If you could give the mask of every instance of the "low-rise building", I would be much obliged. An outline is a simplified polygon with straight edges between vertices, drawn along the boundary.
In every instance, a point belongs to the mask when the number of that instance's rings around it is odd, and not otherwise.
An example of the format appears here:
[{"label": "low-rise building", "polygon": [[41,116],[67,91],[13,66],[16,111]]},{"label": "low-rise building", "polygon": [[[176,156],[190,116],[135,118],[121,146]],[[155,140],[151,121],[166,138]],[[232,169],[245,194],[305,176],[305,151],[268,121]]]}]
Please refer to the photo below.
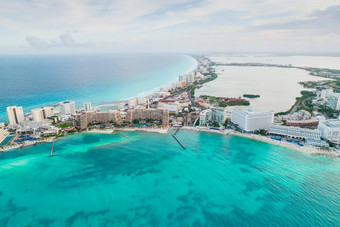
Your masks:
[{"label": "low-rise building", "polygon": [[317,129],[314,130],[310,129],[296,127],[290,126],[274,125],[270,127],[269,132],[271,134],[285,136],[293,138],[307,139],[320,140],[321,136],[321,131]]},{"label": "low-rise building", "polygon": [[174,101],[164,100],[162,101],[160,101],[158,105],[159,108],[163,108],[168,110],[170,114],[178,114],[179,110],[179,104]]},{"label": "low-rise building", "polygon": [[306,139],[305,142],[306,146],[307,145],[322,147],[329,147],[329,145],[326,141],[322,140]]},{"label": "low-rise building", "polygon": [[2,128],[0,128],[0,145],[4,139],[9,135],[9,132],[6,130]]},{"label": "low-rise building", "polygon": [[237,107],[233,107],[232,110],[231,121],[244,131],[250,132],[262,129],[267,130],[269,130],[274,120],[274,113],[273,111],[265,112],[253,112],[251,107],[246,111],[242,110],[242,109]]}]

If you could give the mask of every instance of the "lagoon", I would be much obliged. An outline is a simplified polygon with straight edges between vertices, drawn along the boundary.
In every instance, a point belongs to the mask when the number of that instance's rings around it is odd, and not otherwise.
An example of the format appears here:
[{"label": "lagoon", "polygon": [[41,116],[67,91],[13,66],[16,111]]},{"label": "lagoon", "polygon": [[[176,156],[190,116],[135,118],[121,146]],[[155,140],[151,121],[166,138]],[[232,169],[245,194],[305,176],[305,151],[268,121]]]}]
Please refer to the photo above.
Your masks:
[{"label": "lagoon", "polygon": [[312,81],[325,80],[325,78],[311,76],[307,71],[298,69],[290,68],[262,67],[244,66],[216,66],[216,73],[219,75],[217,79],[204,84],[201,89],[196,89],[195,96],[206,95],[225,97],[241,97],[245,94],[249,94],[260,95],[260,98],[252,99],[246,99],[250,101],[250,105],[254,108],[254,111],[271,111],[279,112],[289,110],[296,100],[295,98],[301,96],[300,91],[305,90],[302,85],[299,85],[298,82],[303,81]]}]

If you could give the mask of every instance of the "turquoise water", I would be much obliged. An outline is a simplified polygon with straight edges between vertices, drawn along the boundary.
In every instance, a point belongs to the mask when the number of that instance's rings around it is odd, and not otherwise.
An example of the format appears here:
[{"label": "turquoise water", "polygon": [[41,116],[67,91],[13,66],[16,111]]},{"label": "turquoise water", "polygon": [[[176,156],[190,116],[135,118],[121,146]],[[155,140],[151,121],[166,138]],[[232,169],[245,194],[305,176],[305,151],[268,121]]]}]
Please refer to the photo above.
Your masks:
[{"label": "turquoise water", "polygon": [[6,107],[13,105],[23,106],[25,113],[28,113],[31,109],[43,106],[50,105],[66,100],[71,100],[75,101],[77,107],[82,107],[82,103],[89,100],[94,105],[131,98],[140,95],[146,95],[158,88],[178,80],[178,75],[189,72],[196,67],[196,60],[188,56],[172,54],[103,54],[101,55],[56,55],[34,56],[0,56],[0,122],[7,121]]},{"label": "turquoise water", "polygon": [[59,155],[51,158],[44,157],[50,152],[51,144],[40,144],[11,151],[0,154],[0,226],[340,226],[340,160],[311,156],[284,148],[239,137],[218,135],[180,130],[177,135],[189,149],[183,150],[170,134],[165,135],[121,132],[110,135],[80,134],[65,137],[55,142],[55,152]]}]

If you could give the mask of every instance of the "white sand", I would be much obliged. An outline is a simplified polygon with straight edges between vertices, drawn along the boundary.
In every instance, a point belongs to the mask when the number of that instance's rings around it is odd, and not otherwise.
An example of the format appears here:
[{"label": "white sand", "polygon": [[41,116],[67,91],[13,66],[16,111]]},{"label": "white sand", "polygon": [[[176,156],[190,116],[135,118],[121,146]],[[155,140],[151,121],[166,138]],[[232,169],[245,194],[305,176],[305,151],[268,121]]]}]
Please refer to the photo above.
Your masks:
[{"label": "white sand", "polygon": [[310,146],[301,146],[303,147],[296,145],[296,144],[283,141],[277,141],[267,137],[259,135],[251,134],[246,134],[238,132],[231,130],[220,130],[222,131],[208,129],[206,128],[198,128],[186,126],[182,128],[184,129],[198,131],[208,132],[212,133],[228,135],[238,136],[247,138],[271,144],[288,148],[294,150],[298,151],[312,155],[323,155],[329,157],[340,157],[340,153],[337,153],[333,152],[329,149],[319,149],[318,147]]}]

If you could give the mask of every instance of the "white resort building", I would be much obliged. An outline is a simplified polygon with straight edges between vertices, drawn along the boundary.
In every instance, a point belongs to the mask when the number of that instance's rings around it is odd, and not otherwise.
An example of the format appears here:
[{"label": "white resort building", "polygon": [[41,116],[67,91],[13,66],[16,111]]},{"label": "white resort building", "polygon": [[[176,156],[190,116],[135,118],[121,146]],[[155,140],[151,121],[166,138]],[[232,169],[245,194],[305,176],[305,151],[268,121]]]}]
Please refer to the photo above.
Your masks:
[{"label": "white resort building", "polygon": [[73,101],[65,101],[60,104],[61,110],[61,114],[66,115],[74,115],[76,113],[75,106],[75,102]]},{"label": "white resort building", "polygon": [[8,107],[7,108],[7,113],[9,121],[9,124],[12,125],[17,124],[24,121],[24,116],[23,109],[20,105],[19,107],[15,106],[10,106]]},{"label": "white resort building", "polygon": [[87,112],[89,112],[93,110],[92,105],[92,103],[90,102],[85,102],[83,103],[84,107],[84,111]]},{"label": "white resort building", "polygon": [[330,93],[328,96],[327,103],[327,107],[328,107],[335,110],[340,110],[340,93]]},{"label": "white resort building", "polygon": [[293,138],[307,139],[311,139],[319,141],[321,137],[321,131],[317,129],[314,130],[310,129],[297,127],[287,126],[278,125],[274,125],[270,127],[269,133],[272,134],[286,136]]},{"label": "white resort building", "polygon": [[327,140],[334,141],[340,141],[340,119],[329,119],[331,120],[327,120],[319,122],[318,129],[322,132],[321,137]]},{"label": "white resort building", "polygon": [[273,111],[265,112],[253,112],[251,107],[246,111],[242,110],[242,109],[237,107],[233,107],[232,110],[231,121],[243,130],[246,131],[250,132],[262,129],[269,130],[274,120],[274,113]]},{"label": "white resort building", "polygon": [[39,122],[44,120],[54,115],[54,111],[53,107],[41,107],[43,108],[38,108],[34,109],[31,111],[32,117],[34,122]]}]

